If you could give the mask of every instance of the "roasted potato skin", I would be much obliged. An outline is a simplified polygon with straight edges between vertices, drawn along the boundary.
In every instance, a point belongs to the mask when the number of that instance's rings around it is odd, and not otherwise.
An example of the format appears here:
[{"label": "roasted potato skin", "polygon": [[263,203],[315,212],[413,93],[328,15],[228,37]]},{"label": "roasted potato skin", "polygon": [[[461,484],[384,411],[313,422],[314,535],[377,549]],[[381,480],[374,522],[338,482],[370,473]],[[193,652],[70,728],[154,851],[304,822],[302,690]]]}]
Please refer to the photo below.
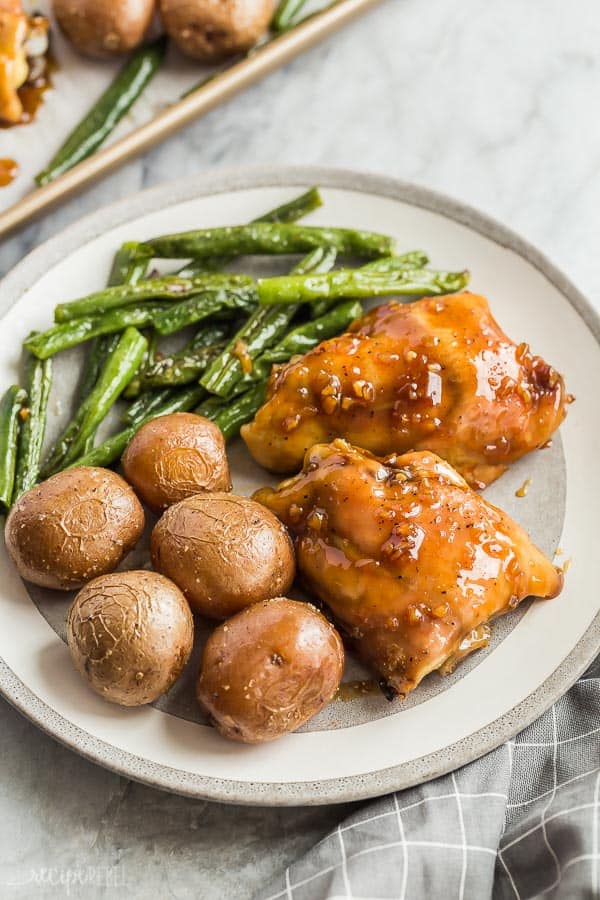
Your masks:
[{"label": "roasted potato skin", "polygon": [[54,13],[60,27],[75,48],[83,54],[96,58],[107,58],[126,53],[140,45],[144,38],[153,18],[155,6],[154,0],[53,0]]},{"label": "roasted potato skin", "polygon": [[182,590],[194,610],[209,618],[223,619],[256,602],[285,593],[291,585],[295,574],[295,556],[288,532],[275,516],[259,504],[247,498],[225,493],[206,493],[193,496],[169,508],[156,525],[151,536],[151,555],[154,568],[173,580]]},{"label": "roasted potato skin", "polygon": [[6,521],[5,539],[8,552],[22,578],[43,587],[61,590],[76,589],[97,576],[113,571],[139,540],[144,528],[144,514],[142,506],[130,486],[118,475],[110,470],[97,467],[78,467],[58,473],[25,493],[16,501]]},{"label": "roasted potato skin", "polygon": [[67,620],[67,640],[74,664],[93,690],[108,701],[125,706],[138,706],[152,702],[168,691],[180,675],[188,660],[193,646],[193,618],[188,604],[180,590],[170,581],[157,573],[141,570],[115,573],[94,579],[79,592],[72,605]]},{"label": "roasted potato skin", "polygon": [[173,413],[149,421],[137,431],[123,455],[122,464],[125,477],[141,498],[157,513],[188,497],[204,491],[231,491],[231,481],[226,454],[224,437],[218,426],[207,418],[190,413]]},{"label": "roasted potato skin", "polygon": [[167,34],[185,55],[206,62],[214,62],[245,51],[251,48],[268,28],[274,9],[273,0],[159,0],[159,10]]},{"label": "roasted potato skin", "polygon": [[344,652],[341,638],[331,623],[312,605],[283,598],[276,598],[256,604],[244,610],[217,628],[210,637],[205,647],[197,689],[198,700],[210,716],[219,731],[227,738],[246,743],[260,743],[272,740],[298,728],[318,712],[331,700],[338,688],[343,674]]}]

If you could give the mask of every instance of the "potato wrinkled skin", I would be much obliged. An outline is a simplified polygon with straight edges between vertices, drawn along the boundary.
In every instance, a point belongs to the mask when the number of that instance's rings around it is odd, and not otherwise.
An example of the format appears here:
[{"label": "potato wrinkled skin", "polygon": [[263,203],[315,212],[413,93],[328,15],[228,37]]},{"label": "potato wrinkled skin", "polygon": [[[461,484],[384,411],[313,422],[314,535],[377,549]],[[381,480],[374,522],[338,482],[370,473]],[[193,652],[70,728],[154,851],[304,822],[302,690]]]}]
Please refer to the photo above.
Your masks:
[{"label": "potato wrinkled skin", "polygon": [[152,21],[155,5],[154,0],[54,0],[53,7],[59,26],[76,49],[85,55],[97,58],[107,58],[129,52],[141,44]]},{"label": "potato wrinkled skin", "polygon": [[260,743],[272,740],[298,728],[320,711],[332,699],[338,688],[343,674],[344,652],[341,639],[334,627],[318,610],[309,604],[282,598],[275,598],[249,607],[216,629],[206,644],[197,686],[197,699],[210,715],[217,729],[227,738],[246,743]]},{"label": "potato wrinkled skin", "polygon": [[274,0],[159,0],[159,10],[166,32],[185,55],[206,62],[215,62],[250,49],[267,30],[274,11]]},{"label": "potato wrinkled skin", "polygon": [[207,418],[190,413],[173,413],[149,421],[139,429],[130,442],[122,458],[122,464],[125,477],[141,498],[157,513],[186,498],[204,491],[231,491],[231,482],[223,435],[219,428]]},{"label": "potato wrinkled skin", "polygon": [[43,587],[61,590],[77,589],[93,578],[113,571],[133,548],[141,536],[144,526],[144,510],[130,486],[118,475],[110,470],[96,467],[77,467],[57,474],[24,493],[15,503],[6,521],[5,539],[8,552],[22,578]]},{"label": "potato wrinkled skin", "polygon": [[188,660],[193,646],[193,618],[185,597],[172,582],[157,573],[141,570],[112,574],[94,579],[79,592],[72,605],[67,620],[67,640],[74,664],[93,690],[108,701],[125,706],[138,706],[152,702],[168,691],[180,675]]},{"label": "potato wrinkled skin", "polygon": [[285,593],[291,585],[295,574],[295,558],[291,540],[286,529],[272,513],[259,504],[247,498],[225,493],[206,493],[191,497],[169,508],[163,515],[153,530],[151,540],[151,555],[154,568],[173,580],[182,590],[194,610],[209,618],[223,619],[254,603]]}]

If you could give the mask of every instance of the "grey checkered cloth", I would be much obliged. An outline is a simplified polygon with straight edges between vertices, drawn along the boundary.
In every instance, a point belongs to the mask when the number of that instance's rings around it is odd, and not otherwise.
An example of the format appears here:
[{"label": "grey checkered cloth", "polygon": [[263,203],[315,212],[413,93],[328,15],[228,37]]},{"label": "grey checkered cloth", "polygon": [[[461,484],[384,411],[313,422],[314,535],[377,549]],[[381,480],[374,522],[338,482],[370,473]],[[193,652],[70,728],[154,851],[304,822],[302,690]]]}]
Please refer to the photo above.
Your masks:
[{"label": "grey checkered cloth", "polygon": [[524,900],[559,897],[574,900],[600,898],[600,659],[553,708],[514,739],[485,757],[433,782],[382,799],[357,811],[291,867],[259,897],[263,900],[335,900],[343,898],[358,900],[439,900]]}]

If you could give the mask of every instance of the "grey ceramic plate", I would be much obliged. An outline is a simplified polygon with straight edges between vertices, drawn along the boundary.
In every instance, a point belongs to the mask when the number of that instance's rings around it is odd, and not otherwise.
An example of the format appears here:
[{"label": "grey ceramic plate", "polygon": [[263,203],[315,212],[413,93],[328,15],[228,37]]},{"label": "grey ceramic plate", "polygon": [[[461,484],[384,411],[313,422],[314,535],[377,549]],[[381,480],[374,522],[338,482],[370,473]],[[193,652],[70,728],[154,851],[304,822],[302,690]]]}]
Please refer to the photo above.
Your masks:
[{"label": "grey ceramic plate", "polygon": [[[564,592],[556,600],[527,605],[496,623],[490,648],[472,656],[447,680],[433,675],[403,704],[390,704],[375,695],[333,704],[302,731],[264,748],[228,744],[203,722],[192,696],[196,659],[175,689],[152,708],[125,710],[105,704],[89,691],[73,670],[62,638],[67,597],[39,590],[27,592],[2,552],[0,602],[0,689],[5,697],[49,734],[88,758],[132,778],[184,794],[230,802],[269,804],[327,803],[369,797],[433,778],[492,750],[538,716],[577,678],[600,648],[594,520],[599,494],[597,401],[593,387],[600,382],[599,326],[595,314],[574,287],[538,252],[508,230],[471,209],[432,192],[386,178],[350,172],[299,168],[218,173],[145,192],[86,218],[29,255],[1,284],[0,374],[4,385],[14,381],[21,341],[30,329],[47,327],[54,304],[102,286],[114,250],[124,239],[141,239],[160,232],[245,221],[316,183],[322,185],[326,206],[310,218],[314,223],[372,228],[397,235],[402,249],[427,248],[435,265],[448,268],[468,267],[472,273],[472,289],[487,295],[497,318],[512,338],[524,340],[561,370],[577,400],[551,449],[530,454],[485,493],[511,513],[550,556],[560,547],[560,559],[571,561]],[[55,431],[67,415],[77,365],[77,353],[59,363],[54,397]],[[248,493],[268,480],[239,444],[230,455],[237,491]],[[516,489],[529,477],[531,486],[525,498],[516,498]],[[352,662],[345,678],[361,677],[360,669]]]}]

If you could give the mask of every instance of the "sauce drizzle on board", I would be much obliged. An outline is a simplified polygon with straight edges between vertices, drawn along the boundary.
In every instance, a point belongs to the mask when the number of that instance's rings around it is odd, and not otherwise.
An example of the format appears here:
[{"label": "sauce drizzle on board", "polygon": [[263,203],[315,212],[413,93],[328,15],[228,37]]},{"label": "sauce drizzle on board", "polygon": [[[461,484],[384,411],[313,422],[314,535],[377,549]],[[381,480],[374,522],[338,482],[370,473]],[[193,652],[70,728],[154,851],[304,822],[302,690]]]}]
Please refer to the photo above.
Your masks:
[{"label": "sauce drizzle on board", "polygon": [[28,124],[35,120],[39,108],[43,102],[46,91],[52,87],[52,74],[57,68],[56,64],[52,57],[48,57],[44,73],[33,83],[27,83],[20,87],[17,92],[23,108],[21,119],[15,123],[0,121],[0,129],[8,129],[16,126]]}]

